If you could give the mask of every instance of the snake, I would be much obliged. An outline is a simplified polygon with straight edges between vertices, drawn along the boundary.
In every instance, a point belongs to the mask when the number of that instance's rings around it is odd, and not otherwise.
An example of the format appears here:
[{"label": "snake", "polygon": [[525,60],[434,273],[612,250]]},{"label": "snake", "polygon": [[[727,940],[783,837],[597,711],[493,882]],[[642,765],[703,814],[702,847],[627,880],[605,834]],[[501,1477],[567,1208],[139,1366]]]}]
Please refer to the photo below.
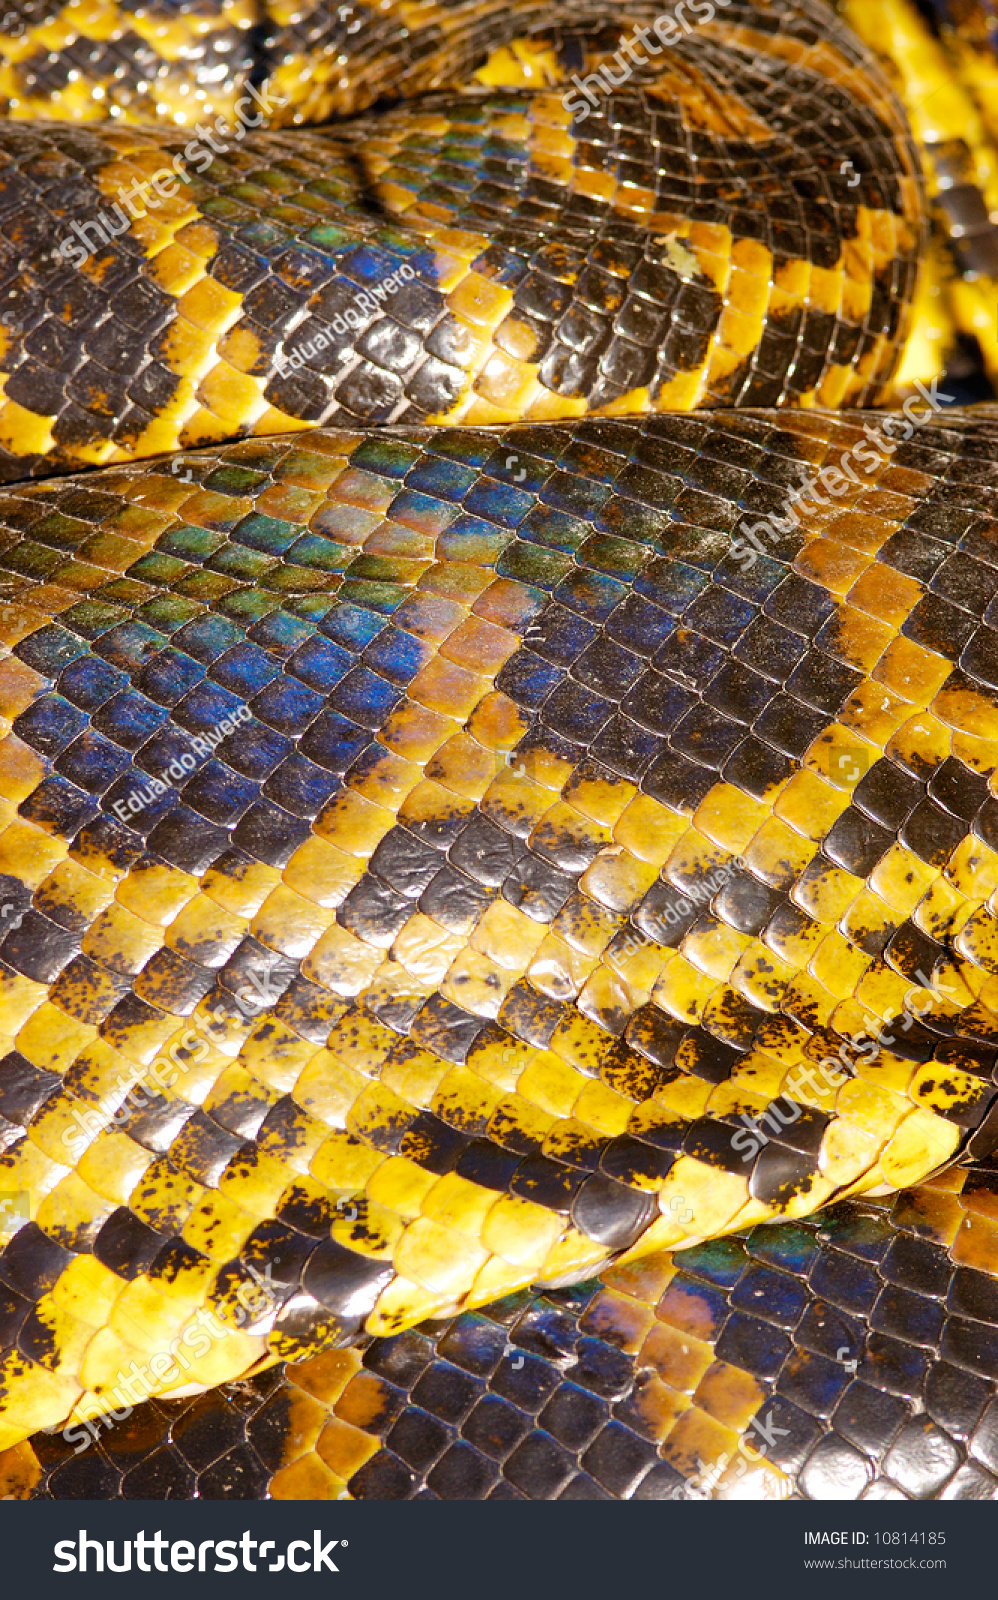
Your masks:
[{"label": "snake", "polygon": [[5,1498],[986,1499],[998,1496],[998,406],[992,400],[998,269],[991,12],[804,0],[689,0],[662,14],[645,0],[354,5],[18,0],[0,32],[0,1484]]}]

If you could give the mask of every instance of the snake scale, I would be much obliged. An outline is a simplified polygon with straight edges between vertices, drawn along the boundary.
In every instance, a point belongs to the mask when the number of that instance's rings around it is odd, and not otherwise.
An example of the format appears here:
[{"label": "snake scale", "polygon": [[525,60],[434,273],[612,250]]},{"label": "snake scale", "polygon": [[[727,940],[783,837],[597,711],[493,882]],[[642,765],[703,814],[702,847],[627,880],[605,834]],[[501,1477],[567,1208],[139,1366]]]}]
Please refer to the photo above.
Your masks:
[{"label": "snake scale", "polygon": [[[951,372],[963,398],[973,335],[990,371],[998,255],[987,117],[956,139],[952,119],[994,75],[990,11],[926,19],[884,0],[884,39],[863,42],[820,0],[562,6],[398,0],[352,5],[17,0],[0,36],[0,1075],[0,1486],[7,1497],[152,1498],[996,1498],[998,1490],[998,406],[943,404],[942,328],[952,310]],[[945,49],[960,67],[930,117],[926,89]]]}]

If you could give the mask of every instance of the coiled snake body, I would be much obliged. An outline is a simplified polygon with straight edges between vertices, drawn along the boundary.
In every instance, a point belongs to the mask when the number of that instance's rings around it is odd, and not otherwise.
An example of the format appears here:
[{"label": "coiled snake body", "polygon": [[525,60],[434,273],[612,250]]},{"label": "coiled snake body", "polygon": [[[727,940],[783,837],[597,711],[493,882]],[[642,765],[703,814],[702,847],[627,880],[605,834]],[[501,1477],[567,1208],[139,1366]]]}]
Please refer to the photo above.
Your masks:
[{"label": "coiled snake body", "polygon": [[[393,6],[293,21],[274,11],[265,52],[238,6],[183,23],[145,11],[27,18],[3,70],[2,265],[0,739],[0,1185],[8,1221],[0,1264],[0,1468],[9,1493],[172,1495],[722,1495],[861,1494],[990,1495],[995,1487],[998,934],[996,411],[918,406],[905,424],[882,408],[907,338],[927,229],[920,158],[874,58],[823,5],[730,2],[652,50],[654,8],[548,7]],[[593,76],[643,26],[650,60],[604,96]],[[320,129],[290,125],[364,109],[382,96],[378,114]],[[740,1452],[767,1415],[770,1449]],[[282,126],[246,132],[262,104]],[[516,60],[539,89],[508,86]],[[32,27],[57,65],[35,61]]]}]

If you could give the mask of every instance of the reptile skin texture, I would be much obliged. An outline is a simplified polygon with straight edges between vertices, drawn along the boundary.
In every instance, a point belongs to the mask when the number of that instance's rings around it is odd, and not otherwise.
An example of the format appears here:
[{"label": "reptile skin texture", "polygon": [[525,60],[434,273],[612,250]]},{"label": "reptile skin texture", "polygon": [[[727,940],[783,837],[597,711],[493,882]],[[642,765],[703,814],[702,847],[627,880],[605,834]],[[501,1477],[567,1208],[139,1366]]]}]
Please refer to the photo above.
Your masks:
[{"label": "reptile skin texture", "polygon": [[[892,388],[936,308],[965,353],[998,274],[984,118],[958,147],[922,117],[939,52],[964,50],[961,94],[987,74],[984,13],[930,30],[896,0],[900,43],[882,64],[820,0],[723,6],[581,113],[564,100],[655,8],[476,6],[130,8],[90,0],[56,11],[30,6],[0,48],[0,849],[0,1493],[65,1498],[994,1498],[998,1476],[998,406],[937,403],[941,365]],[[266,102],[269,126],[221,128]]]},{"label": "reptile skin texture", "polygon": [[920,1188],[880,1205],[845,1203],[800,1222],[761,1227],[561,1290],[523,1292],[482,1310],[269,1372],[191,1400],[153,1401],[105,1430],[88,1453],[75,1455],[60,1437],[35,1436],[35,1495],[56,1498],[243,1498],[267,1494],[280,1499],[507,1499],[994,1499],[998,1493],[998,1354],[994,1331],[998,1286],[968,1241],[994,1223],[996,1174],[992,1166],[955,1169],[949,1187]]},{"label": "reptile skin texture", "polygon": [[[318,423],[554,421],[597,409],[631,415],[703,405],[870,404],[886,386],[907,334],[924,229],[918,160],[900,112],[870,58],[820,3],[787,9],[777,49],[750,5],[733,0],[729,35],[685,39],[657,77],[595,107],[576,128],[559,92],[441,94],[332,129],[254,132],[192,146],[191,133],[100,124],[0,123],[0,292],[13,306],[9,331],[0,324],[0,481],[202,445],[247,432],[269,435]],[[129,185],[165,172],[166,199],[115,201]],[[492,38],[478,3],[446,14]],[[286,364],[300,348],[312,353],[291,372]],[[857,185],[841,170],[844,156],[856,164]]]},{"label": "reptile skin texture", "polygon": [[[821,413],[730,413],[505,430],[386,431],[245,442],[191,458],[189,484],[158,462],[3,491],[5,602],[2,887],[18,918],[2,941],[4,1187],[38,1199],[3,1254],[8,1436],[91,1413],[128,1363],[169,1349],[199,1307],[237,1314],[236,1289],[265,1277],[279,1303],[185,1360],[187,1384],[233,1379],[268,1355],[301,1363],[362,1335],[390,1335],[464,1300],[479,1307],[537,1282],[587,1278],[613,1255],[625,1261],[695,1238],[809,1213],[840,1195],[913,1185],[963,1150],[987,1156],[994,1144],[996,803],[985,780],[995,725],[994,415],[984,409],[927,423],[868,484],[743,573],[730,548],[743,496],[777,500],[801,463],[839,462],[862,435],[858,420]],[[721,1348],[721,1429],[751,1416],[786,1336],[752,1319]],[[918,993],[918,971],[938,985],[940,1001],[835,1085],[800,1073]],[[741,1119],[798,1096],[799,1115],[746,1159]],[[987,1276],[993,1223],[972,1216],[958,1259]],[[956,1364],[979,1378],[994,1331],[973,1328]],[[191,743],[225,722],[231,731],[194,762]],[[103,1458],[89,1448],[73,1468],[88,1483]],[[268,1004],[257,1016],[245,991],[254,972]],[[845,1290],[865,1306],[875,1277]]]}]

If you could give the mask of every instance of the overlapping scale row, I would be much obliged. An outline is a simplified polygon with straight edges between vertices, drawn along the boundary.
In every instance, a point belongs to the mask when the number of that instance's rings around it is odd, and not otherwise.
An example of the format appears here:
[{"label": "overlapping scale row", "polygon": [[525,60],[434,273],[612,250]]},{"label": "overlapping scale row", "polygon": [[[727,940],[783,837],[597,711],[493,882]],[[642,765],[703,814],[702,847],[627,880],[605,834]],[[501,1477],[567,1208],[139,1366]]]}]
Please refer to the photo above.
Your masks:
[{"label": "overlapping scale row", "polygon": [[[916,1183],[964,1149],[985,1156],[995,1143],[996,638],[994,414],[987,409],[928,421],[853,485],[841,469],[865,435],[857,418],[760,412],[501,430],[322,431],[3,492],[0,831],[0,1184],[11,1234],[3,1254],[2,1442],[107,1405],[132,1361],[157,1392],[236,1378],[271,1356],[296,1359],[533,1284],[579,1280],[622,1252],[671,1248],[862,1193]],[[776,513],[804,467],[847,485],[746,569],[732,540],[759,513]]]},{"label": "overlapping scale row", "polygon": [[653,79],[640,74],[575,122],[560,93],[489,90],[431,98],[375,118],[321,132],[253,132],[269,105],[270,87],[241,100],[247,120],[191,119],[180,132],[10,121],[0,130],[0,475],[6,480],[325,423],[501,423],[739,404],[871,404],[891,377],[907,334],[923,228],[919,167],[899,111],[873,67],[788,10],[771,36],[741,29],[684,40]]},{"label": "overlapping scale row", "polygon": [[193,127],[199,118],[231,114],[237,97],[251,76],[256,55],[252,30],[259,25],[259,8],[253,0],[99,0],[9,0],[0,23],[0,113],[7,118],[67,121],[117,120],[141,123],[167,121]]},{"label": "overlapping scale row", "polygon": [[653,1257],[570,1289],[523,1293],[481,1310],[280,1368],[197,1399],[151,1401],[125,1418],[106,1417],[89,1433],[39,1435],[0,1459],[0,1478],[8,1495],[62,1498],[274,1498],[607,1499],[994,1499],[998,1494],[998,1363],[994,1166],[984,1162],[877,1205],[846,1202],[799,1223],[765,1225],[711,1244]]},{"label": "overlapping scale row", "polygon": [[[137,123],[172,121],[191,129],[201,115],[229,116],[248,86],[262,87],[274,100],[273,122],[318,123],[365,108],[383,97],[414,96],[439,88],[462,88],[480,71],[488,81],[520,84],[524,77],[508,73],[514,46],[544,57],[544,81],[562,82],[608,58],[615,72],[614,51],[644,23],[653,25],[660,13],[648,0],[631,0],[624,14],[610,20],[600,0],[569,0],[556,11],[540,1],[415,0],[339,5],[326,0],[180,0],[11,0],[0,27],[0,108],[5,116],[70,121],[110,118]],[[870,72],[870,60],[854,36],[817,0],[783,0],[762,13],[748,0],[728,0],[720,16],[690,18],[666,31],[665,46],[680,54],[693,38],[731,40],[747,59],[761,47],[791,70],[819,71],[836,85]],[[627,52],[622,59],[638,73],[662,55],[649,25],[648,56]]]}]

